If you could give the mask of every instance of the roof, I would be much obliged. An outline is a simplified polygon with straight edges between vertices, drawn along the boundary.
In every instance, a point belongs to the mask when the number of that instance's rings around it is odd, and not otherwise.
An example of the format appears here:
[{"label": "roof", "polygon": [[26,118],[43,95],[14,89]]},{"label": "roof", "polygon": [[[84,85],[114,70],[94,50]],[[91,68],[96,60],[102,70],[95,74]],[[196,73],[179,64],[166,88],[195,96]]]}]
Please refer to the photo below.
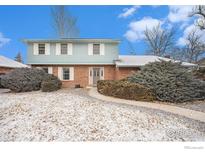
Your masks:
[{"label": "roof", "polygon": [[92,42],[90,43],[96,42],[111,43],[120,43],[120,40],[119,39],[103,38],[64,38],[60,39],[23,39],[23,42],[28,43],[36,43],[34,42],[38,43],[41,42],[48,43],[63,42]]},{"label": "roof", "polygon": [[[139,56],[131,55],[119,55],[119,60],[116,61],[116,66],[119,67],[138,67],[143,66],[151,62],[160,61],[160,60],[169,61],[179,62],[180,61],[175,61],[171,59],[162,57],[155,56],[149,55],[137,55]],[[190,63],[186,62],[182,62],[182,65],[185,66],[190,66],[188,67],[194,66],[198,66],[195,64]]]},{"label": "roof", "polygon": [[0,55],[0,67],[16,68],[27,67],[29,67],[27,65],[23,64],[8,58]]},{"label": "roof", "polygon": [[200,59],[197,63],[197,64],[201,65],[205,65],[205,58]]}]

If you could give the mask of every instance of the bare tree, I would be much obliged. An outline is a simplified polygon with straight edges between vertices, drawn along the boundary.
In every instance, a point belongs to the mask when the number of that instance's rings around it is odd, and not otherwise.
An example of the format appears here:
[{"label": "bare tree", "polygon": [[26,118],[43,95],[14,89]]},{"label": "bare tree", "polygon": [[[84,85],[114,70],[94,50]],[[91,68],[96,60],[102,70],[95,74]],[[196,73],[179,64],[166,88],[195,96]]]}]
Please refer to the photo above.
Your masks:
[{"label": "bare tree", "polygon": [[15,58],[15,61],[22,63],[23,63],[21,53],[19,51]]},{"label": "bare tree", "polygon": [[199,5],[194,7],[193,6],[193,10],[190,14],[190,16],[195,16],[195,15],[199,16],[199,18],[196,22],[196,24],[201,30],[205,30],[205,6],[203,5]]},{"label": "bare tree", "polygon": [[62,6],[53,6],[51,9],[51,14],[53,25],[53,27],[55,31],[59,38],[67,38],[78,37],[79,33],[79,31],[76,25],[77,21],[77,18],[73,17],[68,10],[66,6],[60,5]]},{"label": "bare tree", "polygon": [[186,44],[184,48],[183,47],[185,58],[186,58],[188,62],[192,62],[194,63],[198,61],[201,55],[205,54],[205,44],[202,40],[202,35],[199,35],[196,30],[192,30],[188,35],[186,39]]},{"label": "bare tree", "polygon": [[137,53],[133,45],[133,44],[128,41],[127,40],[129,54],[132,55],[137,55]]},{"label": "bare tree", "polygon": [[170,56],[175,60],[186,61],[185,55],[184,52],[184,48],[177,47],[173,47],[172,51],[170,52]]},{"label": "bare tree", "polygon": [[151,29],[146,28],[145,33],[144,31],[145,38],[145,42],[147,43],[149,50],[148,48],[148,52],[158,56],[163,56],[171,50],[174,44],[174,35],[175,33],[173,28],[171,29],[165,30],[160,27],[160,24],[159,24]]}]

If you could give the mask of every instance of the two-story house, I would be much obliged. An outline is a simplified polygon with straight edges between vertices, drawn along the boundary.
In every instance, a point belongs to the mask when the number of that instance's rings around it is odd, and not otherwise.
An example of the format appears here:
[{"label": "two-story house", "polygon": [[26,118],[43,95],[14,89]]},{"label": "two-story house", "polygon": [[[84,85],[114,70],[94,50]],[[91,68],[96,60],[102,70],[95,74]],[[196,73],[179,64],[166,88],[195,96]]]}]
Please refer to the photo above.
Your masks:
[{"label": "two-story house", "polygon": [[[132,73],[137,71],[143,66],[151,62],[157,61],[161,59],[166,60],[172,60],[167,58],[155,56],[139,56],[133,55],[127,56],[123,55],[119,55],[119,51],[118,46],[121,41],[114,39],[58,39],[54,40],[42,39],[27,39],[23,41],[27,44],[27,64],[32,67],[36,67],[44,69],[45,71],[58,77],[62,82],[64,87],[73,87],[79,83],[82,87],[91,86],[95,86],[98,80],[116,80],[121,79],[128,76]],[[184,62],[181,64],[190,67],[196,66],[193,64]]]},{"label": "two-story house", "polygon": [[[118,46],[120,42],[119,40],[111,39],[59,39],[55,40],[27,39],[23,41],[27,43],[27,64],[33,67],[39,67],[43,69],[47,72],[56,76],[61,79],[64,87],[72,87],[77,84],[79,84],[84,87],[90,85],[96,85],[97,80],[101,79],[112,80],[119,79],[125,76],[127,76],[127,69],[122,69],[122,77],[120,72],[115,63],[119,56]],[[129,70],[137,69],[135,68]]]}]

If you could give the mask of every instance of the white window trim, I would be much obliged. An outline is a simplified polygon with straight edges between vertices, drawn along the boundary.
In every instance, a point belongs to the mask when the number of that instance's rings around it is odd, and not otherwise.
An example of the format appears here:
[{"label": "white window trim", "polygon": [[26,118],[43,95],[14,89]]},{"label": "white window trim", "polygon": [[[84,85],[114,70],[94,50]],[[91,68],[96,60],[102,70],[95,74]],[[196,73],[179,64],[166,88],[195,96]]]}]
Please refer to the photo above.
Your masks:
[{"label": "white window trim", "polygon": [[[88,74],[89,78],[89,85],[93,85],[93,68],[100,68],[100,80],[104,80],[105,73],[104,68],[105,67],[89,67],[89,73],[88,71],[89,75]],[[103,76],[101,76],[101,71],[103,71]]]},{"label": "white window trim", "polygon": [[[104,80],[104,76],[105,72],[104,71],[104,67],[100,67],[100,80]],[[103,71],[103,76],[101,76],[101,71]]]},{"label": "white window trim", "polygon": [[53,68],[52,67],[48,67],[48,74],[53,74]]},{"label": "white window trim", "polygon": [[69,68],[69,78],[71,79],[67,80],[64,80],[63,77],[63,68],[65,67],[58,67],[58,78],[63,81],[73,81],[74,79],[74,67],[66,67]]},{"label": "white window trim", "polygon": [[67,46],[67,55],[72,55],[73,53],[73,44],[72,43],[68,43]]},{"label": "white window trim", "polygon": [[93,55],[93,43],[89,43],[88,46],[88,55]]},{"label": "white window trim", "polygon": [[39,55],[38,47],[38,43],[33,43],[33,55]]},{"label": "white window trim", "polygon": [[56,43],[56,55],[61,55],[61,43]]},{"label": "white window trim", "polygon": [[50,43],[45,43],[45,55],[50,55]]},{"label": "white window trim", "polygon": [[104,55],[105,53],[105,45],[101,43],[100,46],[100,55]]},{"label": "white window trim", "polygon": [[[94,56],[92,55],[96,56],[105,55],[105,44],[103,43],[89,43],[88,46],[88,55],[91,55]],[[94,55],[93,52],[93,44],[100,44],[100,54],[98,55],[99,54]]]},{"label": "white window trim", "polygon": [[67,43],[67,54],[61,54],[61,44],[64,44],[62,43],[56,43],[56,55],[72,55],[73,53],[73,44],[71,43]]},{"label": "white window trim", "polygon": [[[48,43],[33,43],[33,55],[50,55],[50,44]],[[45,44],[45,54],[39,54],[39,44]]]}]

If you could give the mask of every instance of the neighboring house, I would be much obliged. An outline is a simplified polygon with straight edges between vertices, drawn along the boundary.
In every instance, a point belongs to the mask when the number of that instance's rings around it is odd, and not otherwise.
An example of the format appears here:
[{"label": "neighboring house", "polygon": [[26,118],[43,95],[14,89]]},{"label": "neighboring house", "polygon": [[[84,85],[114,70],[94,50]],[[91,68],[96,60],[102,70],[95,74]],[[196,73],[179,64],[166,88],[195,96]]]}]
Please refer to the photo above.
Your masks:
[{"label": "neighboring house", "polygon": [[202,67],[205,68],[205,58],[202,58],[202,59],[197,62],[197,64],[200,66],[198,67]]},{"label": "neighboring house", "polygon": [[[151,62],[160,61],[160,60],[169,61],[171,60],[173,62],[180,62],[169,58],[162,57],[151,55],[136,55],[138,56],[134,55],[119,55],[119,61],[116,62],[116,66],[121,67],[141,67]],[[181,66],[182,65],[186,67],[195,67],[199,65],[195,64],[186,62],[181,62]]]},{"label": "neighboring house", "polygon": [[0,75],[4,74],[14,69],[15,68],[17,68],[28,67],[28,66],[13,60],[6,57],[0,55]]},{"label": "neighboring house", "polygon": [[[27,57],[27,63],[33,67],[43,68],[47,72],[56,76],[61,79],[64,87],[72,87],[78,84],[84,87],[89,86],[96,85],[98,80],[116,80],[121,79],[128,76],[132,73],[139,70],[141,66],[153,61],[157,60],[157,56],[119,56],[119,51],[118,46],[120,42],[119,40],[111,39],[59,39],[55,40],[31,39],[27,39],[23,41],[28,45]],[[186,65],[192,65],[187,63]],[[151,59],[154,57],[156,59]]]}]

